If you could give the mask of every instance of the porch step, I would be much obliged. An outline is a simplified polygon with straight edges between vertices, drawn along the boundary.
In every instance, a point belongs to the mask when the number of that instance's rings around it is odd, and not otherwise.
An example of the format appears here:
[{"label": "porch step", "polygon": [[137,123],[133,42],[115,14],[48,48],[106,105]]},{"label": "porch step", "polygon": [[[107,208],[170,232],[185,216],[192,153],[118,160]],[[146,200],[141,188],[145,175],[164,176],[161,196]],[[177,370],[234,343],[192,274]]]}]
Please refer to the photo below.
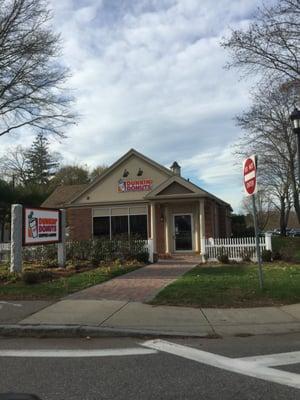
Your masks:
[{"label": "porch step", "polygon": [[167,254],[169,255],[163,254],[159,254],[158,261],[158,263],[166,263],[171,264],[169,263],[176,264],[197,264],[202,263],[202,257],[198,254]]}]

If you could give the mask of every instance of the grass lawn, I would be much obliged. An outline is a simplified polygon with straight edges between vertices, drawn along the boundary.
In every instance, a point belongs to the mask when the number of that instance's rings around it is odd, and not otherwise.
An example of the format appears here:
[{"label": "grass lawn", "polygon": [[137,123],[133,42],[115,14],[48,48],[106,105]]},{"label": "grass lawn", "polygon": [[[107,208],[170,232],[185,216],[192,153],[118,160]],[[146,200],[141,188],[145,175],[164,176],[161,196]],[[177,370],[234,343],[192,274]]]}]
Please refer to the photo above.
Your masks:
[{"label": "grass lawn", "polygon": [[17,278],[15,282],[11,281],[0,284],[0,299],[28,300],[37,299],[57,299],[65,296],[69,294],[106,281],[110,279],[132,271],[140,267],[137,265],[126,265],[125,267],[113,266],[109,267],[105,266],[83,272],[75,273],[71,275],[58,278],[51,281],[33,284],[26,284],[21,279]]},{"label": "grass lawn", "polygon": [[197,307],[244,307],[267,306],[296,303],[300,301],[300,265],[283,263],[276,263],[264,264],[263,268],[264,272],[265,287],[262,292],[259,288],[257,266],[253,264],[251,265],[198,266],[193,269],[161,291],[150,304],[159,305],[173,305]]}]

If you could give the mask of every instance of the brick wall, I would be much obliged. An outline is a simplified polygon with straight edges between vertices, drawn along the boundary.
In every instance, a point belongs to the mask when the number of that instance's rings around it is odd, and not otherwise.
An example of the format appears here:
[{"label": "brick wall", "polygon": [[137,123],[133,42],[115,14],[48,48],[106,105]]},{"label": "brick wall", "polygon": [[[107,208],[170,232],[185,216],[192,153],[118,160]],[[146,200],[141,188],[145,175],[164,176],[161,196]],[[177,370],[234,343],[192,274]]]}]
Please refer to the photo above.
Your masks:
[{"label": "brick wall", "polygon": [[70,240],[87,240],[92,238],[92,208],[73,208],[75,209],[69,208],[71,209],[67,209],[67,225],[69,226],[70,236]]},{"label": "brick wall", "polygon": [[205,219],[205,238],[214,237],[214,202],[209,199],[205,199],[204,203]]},{"label": "brick wall", "polygon": [[219,205],[218,208],[219,206],[218,220],[219,218],[219,229],[220,237],[225,237],[227,236],[226,227],[226,207],[224,206]]}]

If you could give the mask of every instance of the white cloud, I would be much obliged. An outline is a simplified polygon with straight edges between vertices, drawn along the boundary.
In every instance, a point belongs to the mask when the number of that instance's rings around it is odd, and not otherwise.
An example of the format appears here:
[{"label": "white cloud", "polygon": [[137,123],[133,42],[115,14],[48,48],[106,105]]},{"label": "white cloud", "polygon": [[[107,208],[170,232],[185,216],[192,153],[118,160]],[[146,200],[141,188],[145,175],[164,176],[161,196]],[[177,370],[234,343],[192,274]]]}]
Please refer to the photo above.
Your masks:
[{"label": "white cloud", "polygon": [[[221,37],[227,33],[229,26],[241,26],[246,24],[258,2],[251,0],[224,0],[213,3],[208,0],[59,0],[52,0],[56,28],[61,31],[64,45],[64,62],[69,65],[73,74],[69,84],[74,89],[77,100],[76,108],[82,116],[78,124],[67,131],[68,139],[62,142],[53,140],[52,148],[63,153],[68,162],[76,161],[93,165],[112,162],[132,147],[165,164],[169,164],[175,159],[181,162],[191,178],[199,179],[202,186],[227,200],[234,200],[235,205],[240,195],[237,185],[238,179],[235,170],[230,165],[231,160],[230,145],[239,134],[232,119],[234,115],[247,106],[249,82],[238,81],[236,71],[227,71],[223,68],[226,61],[226,54],[219,44]],[[4,138],[3,144],[18,142],[17,137]],[[27,144],[32,138],[27,136]]]}]

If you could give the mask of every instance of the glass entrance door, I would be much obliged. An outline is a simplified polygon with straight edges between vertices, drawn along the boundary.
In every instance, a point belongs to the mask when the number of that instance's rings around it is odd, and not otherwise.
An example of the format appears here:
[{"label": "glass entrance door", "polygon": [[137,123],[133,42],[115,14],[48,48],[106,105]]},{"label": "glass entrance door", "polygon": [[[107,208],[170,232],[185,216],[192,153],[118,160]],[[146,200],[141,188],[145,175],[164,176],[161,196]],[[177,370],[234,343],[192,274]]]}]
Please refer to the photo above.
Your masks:
[{"label": "glass entrance door", "polygon": [[193,250],[192,235],[192,219],[190,214],[186,214],[182,215],[174,215],[174,233],[175,247],[175,251],[189,251]]}]

